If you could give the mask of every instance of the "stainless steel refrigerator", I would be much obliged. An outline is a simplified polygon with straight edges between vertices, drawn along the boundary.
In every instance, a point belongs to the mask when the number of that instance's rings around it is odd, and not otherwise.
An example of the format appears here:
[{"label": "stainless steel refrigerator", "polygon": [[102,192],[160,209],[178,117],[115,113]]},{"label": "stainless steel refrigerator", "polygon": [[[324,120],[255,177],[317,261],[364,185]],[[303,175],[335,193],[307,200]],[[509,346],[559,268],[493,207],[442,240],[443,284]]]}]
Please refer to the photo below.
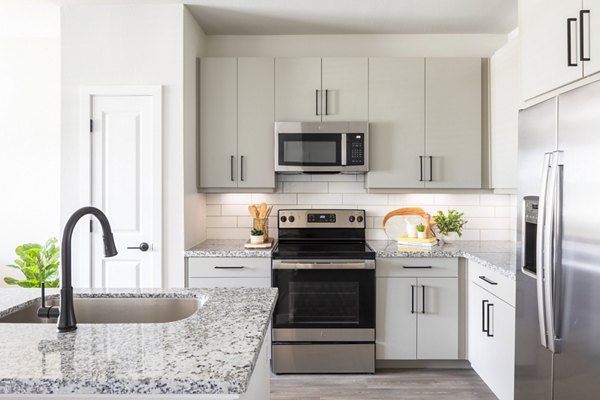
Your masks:
[{"label": "stainless steel refrigerator", "polygon": [[518,238],[516,312],[515,400],[600,400],[600,167],[600,82],[596,82],[558,96],[520,112],[519,120],[518,211]]}]

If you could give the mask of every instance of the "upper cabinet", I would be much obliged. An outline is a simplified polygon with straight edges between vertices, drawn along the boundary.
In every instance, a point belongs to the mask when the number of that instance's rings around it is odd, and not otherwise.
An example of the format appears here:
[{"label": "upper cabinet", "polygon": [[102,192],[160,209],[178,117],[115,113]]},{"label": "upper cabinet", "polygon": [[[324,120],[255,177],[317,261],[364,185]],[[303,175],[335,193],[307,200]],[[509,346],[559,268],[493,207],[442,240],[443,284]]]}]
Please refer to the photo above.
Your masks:
[{"label": "upper cabinet", "polygon": [[274,58],[202,58],[200,70],[200,111],[199,190],[242,189],[271,189],[275,188],[273,128],[274,120]]},{"label": "upper cabinet", "polygon": [[277,121],[366,121],[368,117],[368,58],[277,58],[275,62],[275,116]]},{"label": "upper cabinet", "polygon": [[366,182],[367,187],[373,189],[430,188],[481,188],[481,138],[482,134],[481,111],[482,60],[477,58],[379,59],[370,59],[369,83],[370,167]]},{"label": "upper cabinet", "polygon": [[600,67],[600,25],[596,19],[600,12],[600,0],[565,0],[549,2],[542,0],[520,0],[520,23],[519,30],[521,38],[522,92],[522,99],[526,100],[560,87],[599,71]]}]

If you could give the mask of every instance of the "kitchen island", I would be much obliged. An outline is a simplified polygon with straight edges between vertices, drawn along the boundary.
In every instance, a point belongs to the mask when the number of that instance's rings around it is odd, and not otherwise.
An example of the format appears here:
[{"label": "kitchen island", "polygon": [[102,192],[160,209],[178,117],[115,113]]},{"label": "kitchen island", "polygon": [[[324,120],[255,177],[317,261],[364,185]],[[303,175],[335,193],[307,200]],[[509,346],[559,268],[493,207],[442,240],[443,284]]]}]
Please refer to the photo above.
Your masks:
[{"label": "kitchen island", "polygon": [[[77,331],[57,334],[55,324],[0,323],[0,398],[31,398],[38,395],[42,398],[154,398],[234,399],[255,400],[269,398],[269,372],[264,345],[271,314],[277,297],[277,289],[240,289],[121,290],[76,290],[75,297],[132,298],[148,297],[195,298],[199,304],[199,309],[189,317],[175,322],[135,324],[79,324]],[[39,301],[39,289],[11,289],[0,289],[0,318]]]}]

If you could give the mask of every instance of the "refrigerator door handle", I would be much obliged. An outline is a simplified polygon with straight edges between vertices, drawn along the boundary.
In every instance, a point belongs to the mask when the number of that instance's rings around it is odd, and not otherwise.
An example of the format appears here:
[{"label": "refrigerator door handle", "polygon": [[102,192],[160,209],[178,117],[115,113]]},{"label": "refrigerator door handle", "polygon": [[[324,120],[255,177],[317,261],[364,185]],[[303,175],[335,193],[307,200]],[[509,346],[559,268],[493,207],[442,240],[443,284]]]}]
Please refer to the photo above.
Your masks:
[{"label": "refrigerator door handle", "polygon": [[560,274],[560,259],[556,256],[560,256],[560,249],[561,231],[560,222],[561,200],[560,195],[562,191],[561,186],[561,170],[560,166],[561,156],[561,151],[557,151],[552,154],[548,191],[548,199],[546,211],[547,217],[547,223],[544,230],[544,247],[546,251],[544,253],[544,299],[546,315],[546,327],[548,342],[548,349],[554,353],[560,353],[560,348],[556,328],[560,321],[556,317],[560,307],[557,307],[560,300],[559,292],[560,292]]},{"label": "refrigerator door handle", "polygon": [[548,183],[549,171],[552,153],[545,153],[544,158],[542,174],[542,181],[539,200],[538,213],[536,244],[536,278],[538,318],[540,338],[540,343],[544,348],[548,348],[548,344],[546,332],[546,316],[544,304],[545,297],[544,294],[544,276],[545,270],[544,266],[545,262],[544,255],[545,254],[544,247],[546,211],[546,207]]}]

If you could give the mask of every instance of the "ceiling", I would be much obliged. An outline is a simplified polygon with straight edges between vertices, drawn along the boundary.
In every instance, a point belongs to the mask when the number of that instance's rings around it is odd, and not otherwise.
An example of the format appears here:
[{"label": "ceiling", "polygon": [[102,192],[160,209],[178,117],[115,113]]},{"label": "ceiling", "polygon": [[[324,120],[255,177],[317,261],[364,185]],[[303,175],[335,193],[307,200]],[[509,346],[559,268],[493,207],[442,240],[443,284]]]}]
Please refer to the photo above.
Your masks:
[{"label": "ceiling", "polygon": [[505,34],[517,27],[517,0],[28,0],[32,2],[48,2],[60,5],[105,4],[180,3],[186,4],[207,35],[287,35],[310,34],[437,34],[476,33]]}]

